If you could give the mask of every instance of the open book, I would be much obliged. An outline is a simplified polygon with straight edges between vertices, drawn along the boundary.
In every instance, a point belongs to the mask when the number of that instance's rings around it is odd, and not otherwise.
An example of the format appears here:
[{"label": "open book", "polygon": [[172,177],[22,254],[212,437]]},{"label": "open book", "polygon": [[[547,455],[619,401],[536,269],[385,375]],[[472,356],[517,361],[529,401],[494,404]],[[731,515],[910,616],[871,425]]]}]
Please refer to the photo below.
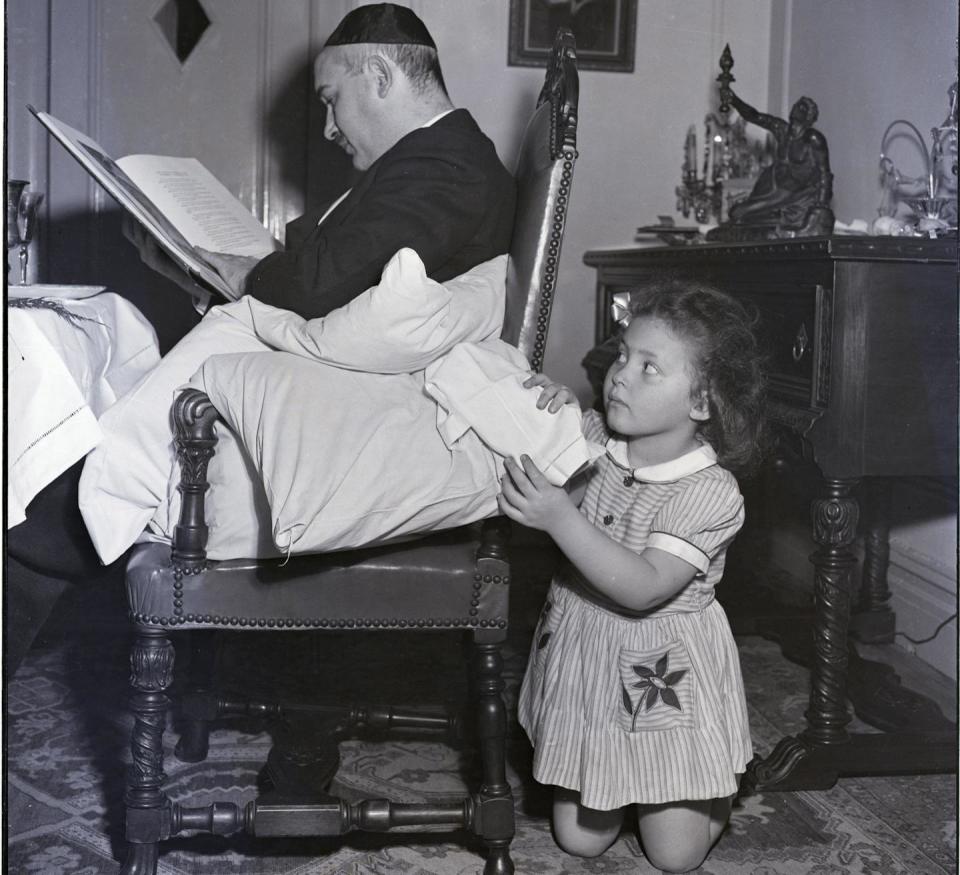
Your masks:
[{"label": "open book", "polygon": [[276,241],[251,213],[197,159],[150,155],[132,155],[114,160],[93,140],[48,114],[28,105],[28,109],[107,192],[138,221],[142,224],[168,254],[197,280],[231,300],[237,297],[215,270],[195,252],[197,246],[216,252],[258,257],[264,257],[277,247]]}]

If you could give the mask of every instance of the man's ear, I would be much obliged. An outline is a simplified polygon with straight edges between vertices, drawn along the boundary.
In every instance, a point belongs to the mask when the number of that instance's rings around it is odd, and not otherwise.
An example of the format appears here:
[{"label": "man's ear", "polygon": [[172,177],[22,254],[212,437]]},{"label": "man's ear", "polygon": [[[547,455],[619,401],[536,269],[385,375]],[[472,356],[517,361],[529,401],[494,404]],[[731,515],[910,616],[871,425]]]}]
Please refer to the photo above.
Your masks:
[{"label": "man's ear", "polygon": [[709,397],[707,390],[702,389],[693,397],[691,405],[690,418],[695,421],[703,422],[710,420]]},{"label": "man's ear", "polygon": [[390,64],[381,55],[373,55],[367,60],[368,71],[373,81],[375,88],[378,97],[383,98],[387,95],[394,83],[395,73]]}]

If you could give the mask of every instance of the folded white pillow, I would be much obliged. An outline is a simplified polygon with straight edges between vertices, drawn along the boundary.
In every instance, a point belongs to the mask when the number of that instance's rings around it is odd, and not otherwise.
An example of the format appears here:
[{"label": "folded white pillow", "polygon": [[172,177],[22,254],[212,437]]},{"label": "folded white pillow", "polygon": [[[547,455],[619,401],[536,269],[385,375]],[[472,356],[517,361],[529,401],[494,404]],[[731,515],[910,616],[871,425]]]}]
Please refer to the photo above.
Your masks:
[{"label": "folded white pillow", "polygon": [[380,283],[324,317],[309,320],[248,297],[222,308],[230,315],[247,323],[261,341],[275,349],[322,361],[345,369],[387,374],[418,372],[462,341],[478,342],[501,334],[505,303],[506,254],[500,255],[441,285],[427,277],[422,260],[411,248],[400,249],[383,268]]}]

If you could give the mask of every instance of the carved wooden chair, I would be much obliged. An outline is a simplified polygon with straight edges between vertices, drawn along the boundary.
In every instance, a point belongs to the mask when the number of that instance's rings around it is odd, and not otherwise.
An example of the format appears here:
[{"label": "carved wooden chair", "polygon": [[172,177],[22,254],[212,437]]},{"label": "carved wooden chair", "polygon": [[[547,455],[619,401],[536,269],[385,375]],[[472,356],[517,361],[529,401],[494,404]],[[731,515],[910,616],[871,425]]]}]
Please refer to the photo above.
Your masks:
[{"label": "carved wooden chair", "polygon": [[[514,872],[508,849],[514,832],[513,797],[505,776],[505,715],[500,647],[506,638],[510,568],[506,549],[507,521],[500,517],[399,545],[280,560],[207,561],[203,509],[207,464],[215,449],[214,423],[218,414],[205,394],[188,388],[175,399],[174,415],[181,466],[182,511],[172,548],[153,543],[135,548],[126,573],[128,600],[136,634],[131,653],[132,763],[125,792],[127,857],[122,874],[156,873],[159,843],[185,830],[227,835],[241,830],[260,836],[331,836],[357,829],[381,831],[414,824],[457,826],[470,831],[487,848],[486,874]],[[411,632],[463,629],[471,645],[470,667],[476,741],[482,760],[482,784],[476,791],[452,804],[401,804],[373,799],[354,804],[317,793],[314,801],[263,796],[241,808],[230,801],[192,809],[176,803],[164,789],[162,741],[175,654],[169,634],[187,630],[405,630]],[[578,82],[573,34],[560,30],[537,106],[524,135],[517,167],[518,207],[508,266],[504,338],[524,352],[536,370],[542,364],[576,153]],[[210,722],[225,713],[283,717],[284,704],[233,702],[216,693],[201,676],[181,702],[185,727],[176,751],[181,760],[198,761],[205,757]],[[456,728],[457,718],[388,709],[352,708],[337,715],[336,735],[356,727]],[[331,778],[338,761],[335,754],[327,765]]]}]

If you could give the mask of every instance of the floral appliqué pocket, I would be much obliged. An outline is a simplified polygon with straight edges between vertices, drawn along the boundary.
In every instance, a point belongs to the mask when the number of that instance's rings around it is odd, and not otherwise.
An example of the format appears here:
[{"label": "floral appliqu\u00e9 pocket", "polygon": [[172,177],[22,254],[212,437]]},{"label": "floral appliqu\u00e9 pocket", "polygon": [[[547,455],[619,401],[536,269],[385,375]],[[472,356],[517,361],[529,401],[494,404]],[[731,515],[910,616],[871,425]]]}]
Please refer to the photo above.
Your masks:
[{"label": "floral appliqu\u00e9 pocket", "polygon": [[648,652],[621,648],[618,662],[620,685],[617,719],[620,727],[630,732],[667,730],[679,728],[693,728],[697,727],[696,702],[696,677],[687,649],[681,641],[676,641]]}]

